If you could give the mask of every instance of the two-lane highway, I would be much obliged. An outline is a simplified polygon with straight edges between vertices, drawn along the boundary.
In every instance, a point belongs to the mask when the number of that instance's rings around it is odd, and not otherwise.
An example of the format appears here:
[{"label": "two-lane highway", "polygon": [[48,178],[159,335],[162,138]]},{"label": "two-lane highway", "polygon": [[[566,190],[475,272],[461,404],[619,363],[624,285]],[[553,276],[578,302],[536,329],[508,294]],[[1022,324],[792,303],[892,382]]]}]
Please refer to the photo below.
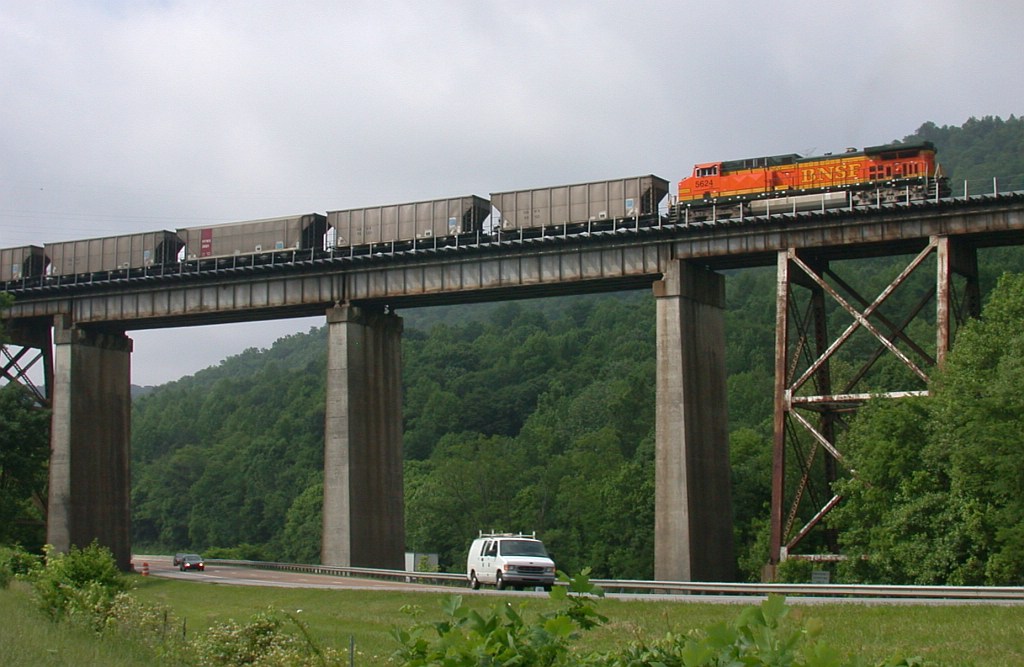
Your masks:
[{"label": "two-lane highway", "polygon": [[136,572],[141,573],[147,568],[148,576],[234,585],[269,586],[293,588],[354,589],[368,589],[418,591],[451,591],[453,587],[395,580],[375,579],[275,570],[270,570],[206,562],[205,571],[180,571],[169,556],[135,555],[132,561]]},{"label": "two-lane highway", "polygon": [[[1024,606],[1024,587],[871,586],[867,585],[679,582],[593,580],[613,598],[724,604],[754,604],[772,595],[785,595],[788,603],[806,605],[831,604],[962,606],[966,605]],[[502,590],[486,587],[476,591],[470,589],[464,576],[458,574],[410,572],[262,562],[208,560],[204,572],[181,572],[167,556],[137,555],[133,560],[135,570],[140,573],[147,567],[150,576],[224,584],[346,590],[369,589],[415,592],[457,592],[462,595],[545,596],[541,589],[524,591]]]}]

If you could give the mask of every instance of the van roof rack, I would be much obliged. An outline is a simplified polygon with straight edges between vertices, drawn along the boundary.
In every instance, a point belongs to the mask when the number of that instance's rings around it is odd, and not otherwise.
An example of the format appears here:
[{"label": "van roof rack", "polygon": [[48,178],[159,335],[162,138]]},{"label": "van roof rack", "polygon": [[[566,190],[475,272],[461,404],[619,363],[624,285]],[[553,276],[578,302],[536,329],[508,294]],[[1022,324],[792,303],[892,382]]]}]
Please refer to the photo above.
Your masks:
[{"label": "van roof rack", "polygon": [[521,532],[517,533],[508,533],[510,532],[501,533],[492,531],[486,534],[482,529],[479,533],[479,538],[507,537],[531,539],[536,539],[536,531],[533,531],[529,534]]}]

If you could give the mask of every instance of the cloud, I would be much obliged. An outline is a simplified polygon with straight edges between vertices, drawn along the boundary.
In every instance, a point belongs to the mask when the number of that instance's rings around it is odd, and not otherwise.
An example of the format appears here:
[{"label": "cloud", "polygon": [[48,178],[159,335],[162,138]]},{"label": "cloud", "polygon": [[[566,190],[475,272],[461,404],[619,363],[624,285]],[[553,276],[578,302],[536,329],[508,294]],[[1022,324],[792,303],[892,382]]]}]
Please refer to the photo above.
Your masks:
[{"label": "cloud", "polygon": [[[876,144],[911,134],[923,121],[959,125],[971,116],[1021,114],[1024,96],[1016,82],[1024,60],[1019,44],[1024,8],[1011,3],[915,2],[805,3],[640,1],[632,3],[448,0],[424,2],[312,0],[304,3],[178,0],[144,2],[54,0],[26,3],[0,0],[0,247],[461,195],[655,173],[673,182],[701,161]],[[224,342],[223,357],[253,345],[237,336]],[[148,383],[171,377],[138,369],[136,376]]]}]

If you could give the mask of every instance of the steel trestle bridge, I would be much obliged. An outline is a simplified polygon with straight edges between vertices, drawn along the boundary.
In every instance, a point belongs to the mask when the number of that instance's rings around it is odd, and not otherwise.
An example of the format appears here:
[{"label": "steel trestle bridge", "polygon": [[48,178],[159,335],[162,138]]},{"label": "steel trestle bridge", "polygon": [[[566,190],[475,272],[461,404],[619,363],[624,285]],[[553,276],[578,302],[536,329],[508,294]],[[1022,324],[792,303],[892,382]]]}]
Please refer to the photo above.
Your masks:
[{"label": "steel trestle bridge", "polygon": [[[265,259],[239,257],[211,266],[185,262],[93,275],[0,283],[16,300],[3,317],[13,343],[4,347],[0,370],[6,381],[28,383],[41,365],[44,386],[33,386],[40,401],[54,408],[48,539],[74,545],[98,537],[112,547],[124,567],[129,559],[127,480],[129,330],[328,314],[329,352],[325,477],[342,479],[333,493],[325,489],[325,542],[337,542],[323,562],[342,567],[393,567],[404,529],[400,517],[380,535],[367,517],[402,513],[390,487],[401,482],[401,431],[375,432],[376,424],[400,414],[400,361],[395,350],[402,326],[394,313],[403,308],[631,289],[653,289],[658,305],[658,353],[655,551],[657,580],[725,580],[734,567],[726,433],[723,320],[725,271],[755,267],[776,267],[776,326],[770,566],[795,554],[841,499],[829,490],[844,462],[835,438],[846,416],[870,397],[926,394],[932,368],[942,364],[959,324],[979,314],[978,249],[1024,243],[1024,191],[696,222],[671,223],[664,217],[621,219],[609,228],[553,226],[533,234],[477,235],[448,245],[434,238],[405,247],[382,244],[340,252],[315,248],[268,254]],[[879,294],[863,294],[840,274],[845,261],[885,256],[910,258]],[[830,369],[835,353],[859,335],[875,341],[860,358],[863,366],[839,380]],[[873,365],[891,357],[905,370],[906,386],[862,388]],[[921,283],[910,278],[925,271],[931,276],[907,313],[882,313],[892,294]],[[934,339],[914,341],[911,324],[925,312],[934,313]],[[388,488],[361,487],[354,470],[384,470]],[[361,395],[378,398],[383,413],[358,417],[351,402]],[[117,473],[92,468],[77,474],[84,450],[103,458]],[[114,528],[80,514],[81,507],[101,506],[114,518]],[[850,323],[839,333],[829,330],[831,312],[845,313]],[[361,449],[362,438],[387,443],[380,452]],[[81,398],[95,386],[114,387],[101,397]],[[820,543],[834,550],[836,540],[826,531]],[[386,545],[361,552],[363,540]],[[86,414],[97,423],[81,434]],[[83,439],[106,443],[93,452]],[[346,376],[331,386],[334,373]]]}]

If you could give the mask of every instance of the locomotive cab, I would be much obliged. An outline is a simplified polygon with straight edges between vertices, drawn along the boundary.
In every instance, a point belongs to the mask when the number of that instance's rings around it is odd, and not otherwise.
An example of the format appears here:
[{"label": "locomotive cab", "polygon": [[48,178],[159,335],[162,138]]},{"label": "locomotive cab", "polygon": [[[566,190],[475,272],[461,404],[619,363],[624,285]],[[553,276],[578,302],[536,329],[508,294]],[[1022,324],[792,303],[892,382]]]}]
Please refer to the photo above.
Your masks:
[{"label": "locomotive cab", "polygon": [[722,162],[714,162],[695,165],[691,176],[680,181],[678,188],[679,200],[710,199],[717,196],[718,184],[718,178],[721,174]]}]

